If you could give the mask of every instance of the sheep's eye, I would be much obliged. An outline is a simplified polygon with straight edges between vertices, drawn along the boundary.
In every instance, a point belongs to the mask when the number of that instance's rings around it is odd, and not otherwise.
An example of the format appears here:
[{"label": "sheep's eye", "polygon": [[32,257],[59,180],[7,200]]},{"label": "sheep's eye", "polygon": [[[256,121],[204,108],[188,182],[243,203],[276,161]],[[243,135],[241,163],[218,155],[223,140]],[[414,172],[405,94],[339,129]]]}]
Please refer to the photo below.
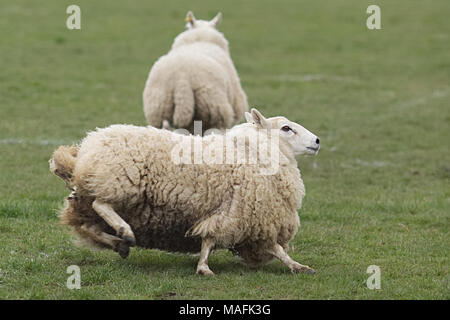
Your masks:
[{"label": "sheep's eye", "polygon": [[285,132],[288,132],[292,130],[289,126],[286,125],[282,127],[281,130]]}]

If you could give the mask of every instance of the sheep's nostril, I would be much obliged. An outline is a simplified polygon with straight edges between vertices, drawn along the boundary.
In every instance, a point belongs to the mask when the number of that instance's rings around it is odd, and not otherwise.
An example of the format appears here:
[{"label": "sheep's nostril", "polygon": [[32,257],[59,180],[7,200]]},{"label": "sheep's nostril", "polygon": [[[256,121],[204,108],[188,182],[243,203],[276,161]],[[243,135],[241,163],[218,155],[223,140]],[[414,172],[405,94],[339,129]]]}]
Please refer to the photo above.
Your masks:
[{"label": "sheep's nostril", "polygon": [[318,137],[316,140],[316,144],[320,144],[320,139]]}]

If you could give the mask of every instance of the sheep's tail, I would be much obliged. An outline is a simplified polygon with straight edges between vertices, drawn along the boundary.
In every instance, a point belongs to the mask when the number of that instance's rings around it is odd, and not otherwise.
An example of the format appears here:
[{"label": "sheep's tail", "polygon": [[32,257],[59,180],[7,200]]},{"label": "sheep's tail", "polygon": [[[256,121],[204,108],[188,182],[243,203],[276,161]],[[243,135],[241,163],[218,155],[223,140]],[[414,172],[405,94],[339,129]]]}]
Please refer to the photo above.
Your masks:
[{"label": "sheep's tail", "polygon": [[71,146],[61,146],[53,153],[52,157],[49,161],[50,171],[65,181],[68,188],[72,190],[73,189],[72,182],[72,178],[74,167],[75,169],[76,160],[79,148],[78,146],[73,145]]},{"label": "sheep's tail", "polygon": [[173,123],[174,127],[181,128],[188,128],[192,123],[194,115],[195,106],[195,102],[194,93],[192,88],[188,80],[184,79],[180,79],[175,83],[174,98],[174,102]]}]

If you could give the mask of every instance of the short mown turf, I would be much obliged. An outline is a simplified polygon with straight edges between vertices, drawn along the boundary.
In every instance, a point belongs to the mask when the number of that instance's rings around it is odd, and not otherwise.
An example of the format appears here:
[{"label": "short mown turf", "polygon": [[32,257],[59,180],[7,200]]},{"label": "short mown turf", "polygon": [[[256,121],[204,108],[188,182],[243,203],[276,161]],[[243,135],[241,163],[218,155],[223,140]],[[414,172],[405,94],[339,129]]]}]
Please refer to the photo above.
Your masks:
[{"label": "short mown turf", "polygon": [[[296,0],[202,1],[75,1],[81,8],[81,30],[66,29],[66,8],[74,1],[0,1],[0,299],[449,299],[450,115],[450,2],[446,0],[426,1],[375,1],[381,8],[382,30],[368,30],[366,8],[374,2],[355,0],[303,1]],[[302,227],[292,243],[291,257],[316,269],[316,275],[291,274],[279,260],[256,270],[243,266],[227,251],[217,251],[210,257],[210,267],[218,276],[205,279],[194,274],[198,257],[132,248],[129,259],[123,260],[113,251],[97,251],[75,246],[69,230],[58,224],[56,213],[68,191],[61,180],[50,174],[47,161],[57,145],[77,142],[90,130],[116,123],[145,125],[141,96],[148,71],[157,58],[168,51],[174,38],[184,27],[184,16],[189,9],[199,18],[212,18],[220,10],[224,15],[219,28],[230,42],[231,53],[251,106],[257,107],[267,116],[283,115],[305,126],[320,137],[322,148],[317,158],[298,158],[307,192],[300,214]],[[367,269],[372,264],[381,268],[381,290],[371,290],[366,287]],[[69,265],[79,265],[81,272],[81,290],[69,290],[66,286]]]}]

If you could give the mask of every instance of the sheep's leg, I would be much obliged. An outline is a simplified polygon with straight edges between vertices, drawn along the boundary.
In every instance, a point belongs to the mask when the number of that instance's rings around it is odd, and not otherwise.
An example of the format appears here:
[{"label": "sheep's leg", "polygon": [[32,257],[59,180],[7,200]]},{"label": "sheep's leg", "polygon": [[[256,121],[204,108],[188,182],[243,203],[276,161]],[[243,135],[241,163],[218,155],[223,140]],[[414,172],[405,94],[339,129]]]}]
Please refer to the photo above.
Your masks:
[{"label": "sheep's leg", "polygon": [[209,255],[215,244],[211,239],[207,238],[203,239],[202,238],[202,243],[201,247],[200,258],[197,267],[197,274],[202,275],[209,275],[214,276],[214,274],[209,268],[208,263],[208,259]]},{"label": "sheep's leg", "polygon": [[113,249],[117,246],[118,243],[122,241],[122,239],[118,237],[108,234],[102,231],[99,225],[89,225],[85,223],[86,224],[80,225],[80,229],[83,234],[85,234],[94,240],[108,246]]},{"label": "sheep's leg", "polygon": [[228,101],[227,95],[220,90],[216,89],[200,89],[196,91],[196,100],[197,107],[196,111],[198,114],[199,118],[204,120],[209,119],[207,125],[218,129],[222,129],[230,127],[234,120],[234,113],[233,108]]},{"label": "sheep's leg", "polygon": [[124,244],[124,240],[118,237],[109,234],[102,231],[101,227],[98,225],[90,225],[84,224],[80,226],[80,231],[95,241],[96,241],[110,247],[110,248],[119,253],[122,258],[126,258],[129,254],[129,245]]},{"label": "sheep's leg", "polygon": [[133,246],[135,245],[135,237],[132,231],[130,226],[116,213],[110,204],[100,201],[97,198],[92,205],[93,208],[102,219],[117,232],[117,235],[124,240],[124,245]]},{"label": "sheep's leg", "polygon": [[315,272],[313,269],[308,266],[303,265],[293,260],[286,252],[281,245],[277,244],[275,244],[272,248],[268,250],[270,254],[274,255],[277,258],[281,260],[284,264],[290,268],[291,272],[296,273],[301,272],[305,272],[310,274],[314,274]]}]

